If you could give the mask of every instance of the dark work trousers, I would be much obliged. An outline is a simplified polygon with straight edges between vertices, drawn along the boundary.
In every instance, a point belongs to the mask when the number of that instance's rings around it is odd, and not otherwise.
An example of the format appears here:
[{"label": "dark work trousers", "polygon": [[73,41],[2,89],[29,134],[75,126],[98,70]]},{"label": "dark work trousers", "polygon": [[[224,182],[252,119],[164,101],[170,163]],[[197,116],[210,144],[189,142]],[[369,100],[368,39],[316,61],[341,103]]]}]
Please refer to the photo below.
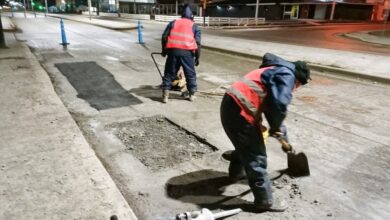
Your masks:
[{"label": "dark work trousers", "polygon": [[267,159],[266,150],[262,134],[260,128],[251,124],[243,117],[240,114],[241,109],[235,101],[230,95],[225,94],[222,101],[220,111],[222,124],[227,135],[236,149],[232,154],[231,166],[240,166],[244,168],[247,175],[249,185],[255,197],[255,205],[265,205],[272,204],[272,196],[271,183],[268,177],[266,169],[267,167]]},{"label": "dark work trousers", "polygon": [[171,90],[173,80],[176,78],[179,69],[182,67],[185,75],[187,85],[186,85],[188,90],[191,94],[195,93],[197,90],[196,73],[194,64],[195,64],[194,60],[194,56],[190,55],[191,56],[178,56],[170,54],[168,54],[165,66],[165,68],[163,80],[163,89],[166,90]]}]

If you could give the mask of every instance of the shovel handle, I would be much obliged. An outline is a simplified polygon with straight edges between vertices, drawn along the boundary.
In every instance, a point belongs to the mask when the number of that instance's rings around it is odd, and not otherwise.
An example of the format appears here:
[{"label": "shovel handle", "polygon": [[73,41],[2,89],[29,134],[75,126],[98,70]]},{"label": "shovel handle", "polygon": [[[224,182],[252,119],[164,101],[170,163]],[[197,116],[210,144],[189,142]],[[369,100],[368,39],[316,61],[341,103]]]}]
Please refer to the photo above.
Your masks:
[{"label": "shovel handle", "polygon": [[163,76],[160,70],[156,61],[155,60],[154,56],[153,55],[158,55],[156,54],[160,55],[163,53],[154,52],[152,54],[151,52],[151,56],[154,63],[162,79],[163,79]]}]

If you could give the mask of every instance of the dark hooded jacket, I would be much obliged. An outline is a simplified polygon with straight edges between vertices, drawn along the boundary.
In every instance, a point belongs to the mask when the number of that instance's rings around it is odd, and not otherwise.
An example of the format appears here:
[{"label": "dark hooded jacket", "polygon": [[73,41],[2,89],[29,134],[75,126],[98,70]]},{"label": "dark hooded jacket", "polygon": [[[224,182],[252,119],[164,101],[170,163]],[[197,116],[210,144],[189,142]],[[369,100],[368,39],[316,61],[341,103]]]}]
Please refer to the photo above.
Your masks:
[{"label": "dark hooded jacket", "polygon": [[272,66],[275,67],[267,70],[262,73],[261,78],[262,83],[266,86],[267,90],[267,95],[263,111],[269,124],[271,128],[271,132],[281,130],[287,138],[287,132],[284,126],[281,126],[283,121],[286,116],[287,112],[287,107],[290,103],[292,99],[292,92],[294,88],[295,84],[295,66],[294,64],[279,57],[275,55],[270,53],[266,53],[263,58],[263,61],[260,68]]},{"label": "dark hooded jacket", "polygon": [[[194,35],[195,40],[197,44],[198,48],[195,52],[195,54],[194,55],[192,51],[187,50],[172,48],[174,49],[165,49],[165,46],[167,42],[168,37],[172,28],[173,28],[175,21],[175,20],[169,23],[164,31],[162,35],[162,47],[165,52],[176,56],[191,56],[195,55],[195,56],[198,60],[200,56],[201,38],[201,32],[199,27],[194,23],[192,28]],[[193,14],[191,9],[188,4],[183,7],[182,17],[181,15],[182,18],[187,19],[193,20]]]}]

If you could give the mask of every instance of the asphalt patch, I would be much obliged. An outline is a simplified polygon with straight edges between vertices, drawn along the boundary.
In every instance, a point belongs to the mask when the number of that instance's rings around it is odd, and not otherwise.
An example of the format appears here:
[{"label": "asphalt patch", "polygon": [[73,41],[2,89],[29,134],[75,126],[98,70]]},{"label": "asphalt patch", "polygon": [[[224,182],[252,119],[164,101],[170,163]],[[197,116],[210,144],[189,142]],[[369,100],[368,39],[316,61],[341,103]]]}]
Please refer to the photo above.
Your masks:
[{"label": "asphalt patch", "polygon": [[205,154],[211,153],[217,150],[217,148],[198,136],[179,126],[166,118],[162,116],[154,116],[131,121],[112,124],[106,127],[113,132],[123,143],[126,151],[134,156],[149,169],[153,171],[157,171],[164,168],[169,168],[190,160],[202,158]]},{"label": "asphalt patch", "polygon": [[143,103],[139,99],[126,91],[115,79],[112,74],[94,62],[73,62],[71,63],[57,63],[55,65],[63,75],[67,77],[68,80],[77,91],[78,93],[78,97],[85,100],[94,108],[98,110],[102,110],[121,107]]}]

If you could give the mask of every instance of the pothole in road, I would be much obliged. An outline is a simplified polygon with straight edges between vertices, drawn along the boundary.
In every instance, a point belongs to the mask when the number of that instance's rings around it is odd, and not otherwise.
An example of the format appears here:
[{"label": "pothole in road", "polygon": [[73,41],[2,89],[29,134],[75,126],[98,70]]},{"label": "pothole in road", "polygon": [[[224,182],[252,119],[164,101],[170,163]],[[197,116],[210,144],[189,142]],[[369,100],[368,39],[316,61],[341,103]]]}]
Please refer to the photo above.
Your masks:
[{"label": "pothole in road", "polygon": [[174,167],[178,164],[194,159],[198,159],[209,153],[219,150],[217,148],[195,134],[190,132],[164,117],[162,116],[154,116],[136,120],[112,124],[107,126],[123,143],[127,151],[133,155],[142,163],[152,171],[157,171],[164,168]]}]

